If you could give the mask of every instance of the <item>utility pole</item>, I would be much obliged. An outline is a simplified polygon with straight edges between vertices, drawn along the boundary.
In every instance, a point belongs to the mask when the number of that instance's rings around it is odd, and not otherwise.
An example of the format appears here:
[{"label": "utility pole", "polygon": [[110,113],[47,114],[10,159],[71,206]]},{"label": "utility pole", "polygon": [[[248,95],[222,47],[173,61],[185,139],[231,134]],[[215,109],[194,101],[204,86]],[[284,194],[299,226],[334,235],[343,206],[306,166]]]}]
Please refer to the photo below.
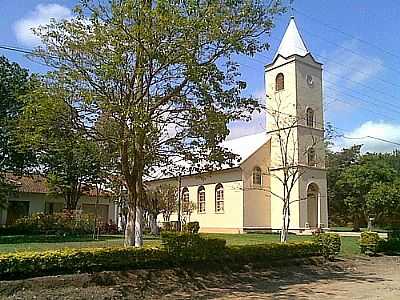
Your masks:
[{"label": "utility pole", "polygon": [[181,173],[179,173],[178,176],[178,227],[178,231],[181,231]]}]

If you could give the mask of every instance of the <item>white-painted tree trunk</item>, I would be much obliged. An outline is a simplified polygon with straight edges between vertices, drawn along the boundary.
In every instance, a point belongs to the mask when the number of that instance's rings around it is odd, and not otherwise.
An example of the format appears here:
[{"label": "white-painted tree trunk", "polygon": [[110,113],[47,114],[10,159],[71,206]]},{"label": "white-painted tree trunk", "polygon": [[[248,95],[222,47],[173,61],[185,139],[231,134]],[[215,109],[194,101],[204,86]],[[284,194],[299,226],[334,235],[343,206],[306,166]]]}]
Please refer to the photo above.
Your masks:
[{"label": "white-painted tree trunk", "polygon": [[136,209],[135,229],[134,242],[134,246],[137,247],[142,247],[143,245],[143,229],[144,225],[143,218],[143,212],[142,208],[138,206]]},{"label": "white-painted tree trunk", "polygon": [[126,223],[125,236],[124,245],[127,246],[134,246],[135,244],[135,219],[134,210],[133,208],[129,208],[128,211]]},{"label": "white-painted tree trunk", "polygon": [[154,235],[158,235],[158,234],[157,217],[155,215],[151,214],[149,216],[150,220],[150,224],[151,234]]},{"label": "white-painted tree trunk", "polygon": [[280,242],[282,243],[286,243],[288,239],[288,232],[290,221],[290,211],[288,207],[287,207],[283,209],[282,231],[281,229]]}]

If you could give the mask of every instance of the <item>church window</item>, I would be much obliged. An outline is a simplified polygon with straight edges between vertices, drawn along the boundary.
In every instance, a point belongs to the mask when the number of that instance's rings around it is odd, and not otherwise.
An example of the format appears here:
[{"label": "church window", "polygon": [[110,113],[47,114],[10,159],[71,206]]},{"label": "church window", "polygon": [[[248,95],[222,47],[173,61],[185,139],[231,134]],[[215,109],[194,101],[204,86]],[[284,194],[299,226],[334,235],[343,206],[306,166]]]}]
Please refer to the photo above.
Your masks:
[{"label": "church window", "polygon": [[260,185],[262,184],[262,180],[261,169],[259,167],[255,167],[253,170],[252,179],[253,185]]},{"label": "church window", "polygon": [[308,149],[307,153],[308,165],[311,166],[316,166],[316,156],[315,149],[311,147],[311,148]]},{"label": "church window", "polygon": [[282,73],[278,73],[276,77],[275,82],[276,91],[279,91],[284,89],[284,75]]},{"label": "church window", "polygon": [[216,186],[215,195],[215,199],[216,203],[215,204],[215,208],[216,212],[224,212],[224,189],[221,183]]},{"label": "church window", "polygon": [[182,209],[184,212],[188,210],[189,204],[189,192],[188,188],[185,187],[182,191]]},{"label": "church window", "polygon": [[314,127],[314,112],[312,108],[307,108],[306,113],[306,122],[307,126],[312,127]]},{"label": "church window", "polygon": [[205,188],[202,186],[201,185],[198,189],[198,212],[200,213],[204,213],[205,211]]}]

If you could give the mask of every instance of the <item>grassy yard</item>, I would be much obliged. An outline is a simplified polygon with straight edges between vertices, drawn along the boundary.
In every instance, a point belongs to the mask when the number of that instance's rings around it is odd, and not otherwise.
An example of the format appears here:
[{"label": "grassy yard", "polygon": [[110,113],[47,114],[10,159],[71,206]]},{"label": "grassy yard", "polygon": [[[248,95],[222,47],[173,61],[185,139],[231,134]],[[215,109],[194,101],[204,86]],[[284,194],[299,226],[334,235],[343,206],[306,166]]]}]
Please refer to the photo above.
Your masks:
[{"label": "grassy yard", "polygon": [[[67,248],[79,248],[102,247],[114,247],[123,246],[123,238],[117,235],[115,236],[102,236],[97,240],[93,240],[91,236],[81,237],[60,237],[32,236],[0,237],[0,253],[5,253],[23,251],[40,251]],[[279,242],[279,234],[205,234],[203,235],[212,238],[221,238],[226,240],[228,245],[241,245],[258,244],[274,242]],[[346,257],[360,254],[358,241],[358,237],[342,237],[342,246],[341,255]],[[161,245],[159,239],[149,236],[145,236],[145,247],[152,247]],[[289,235],[289,242],[298,241],[310,240],[312,236],[303,236]]]}]

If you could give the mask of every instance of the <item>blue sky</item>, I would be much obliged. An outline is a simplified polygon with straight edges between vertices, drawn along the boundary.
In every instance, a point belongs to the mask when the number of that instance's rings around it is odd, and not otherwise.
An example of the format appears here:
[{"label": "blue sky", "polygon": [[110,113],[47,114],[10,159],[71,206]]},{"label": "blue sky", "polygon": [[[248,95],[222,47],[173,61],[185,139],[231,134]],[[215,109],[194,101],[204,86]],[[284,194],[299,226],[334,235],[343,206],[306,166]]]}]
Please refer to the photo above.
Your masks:
[{"label": "blue sky", "polygon": [[[248,85],[248,93],[260,96],[264,94],[263,65],[270,62],[279,44],[291,14],[295,16],[297,25],[308,48],[317,60],[324,64],[325,119],[337,127],[339,132],[349,137],[357,138],[369,135],[400,143],[400,42],[399,25],[400,5],[396,0],[375,1],[371,0],[359,1],[345,0],[341,1],[295,0],[293,4],[294,9],[276,20],[276,26],[269,38],[270,50],[251,58],[241,58],[241,72]],[[77,1],[13,0],[1,0],[0,44],[25,48],[31,48],[37,43],[28,30],[30,26],[46,22],[51,17],[57,18],[70,16],[70,10]],[[265,114],[255,115],[251,123],[236,123],[231,125],[231,138],[262,131],[265,127]],[[365,143],[364,151],[390,151],[395,145],[371,139],[337,139],[338,146],[347,146],[354,143]],[[19,63],[33,72],[43,72],[44,67],[30,61],[20,54],[0,49],[0,55],[4,55],[11,60]]]}]

